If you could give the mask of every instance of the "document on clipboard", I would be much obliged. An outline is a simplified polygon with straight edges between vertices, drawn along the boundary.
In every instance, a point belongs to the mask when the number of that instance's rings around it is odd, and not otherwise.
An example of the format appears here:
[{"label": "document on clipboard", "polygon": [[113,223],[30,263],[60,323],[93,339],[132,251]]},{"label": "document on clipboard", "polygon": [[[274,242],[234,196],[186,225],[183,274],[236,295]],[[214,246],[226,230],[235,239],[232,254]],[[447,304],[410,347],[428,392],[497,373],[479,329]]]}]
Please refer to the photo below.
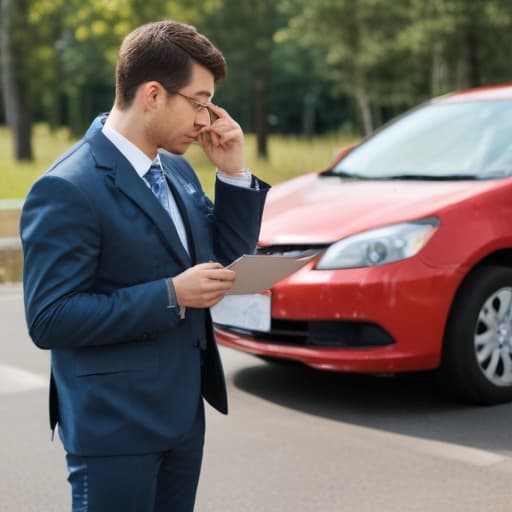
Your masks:
[{"label": "document on clipboard", "polygon": [[236,278],[234,283],[227,295],[254,294],[261,293],[270,288],[277,282],[283,279],[297,271],[318,255],[318,251],[313,254],[298,257],[282,255],[243,255],[228,266],[228,268],[236,272]]}]

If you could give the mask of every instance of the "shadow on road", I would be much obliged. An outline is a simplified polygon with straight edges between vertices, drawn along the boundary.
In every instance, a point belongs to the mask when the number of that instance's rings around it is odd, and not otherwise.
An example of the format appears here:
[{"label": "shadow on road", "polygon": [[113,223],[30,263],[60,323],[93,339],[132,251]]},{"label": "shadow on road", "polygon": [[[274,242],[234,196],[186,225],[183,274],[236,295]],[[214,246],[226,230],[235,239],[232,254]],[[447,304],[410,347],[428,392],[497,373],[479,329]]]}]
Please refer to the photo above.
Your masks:
[{"label": "shadow on road", "polygon": [[280,405],[309,414],[344,422],[402,434],[471,446],[487,450],[511,452],[512,447],[512,404],[489,407],[470,407],[451,400],[438,391],[432,373],[423,373],[381,377],[324,372],[316,371],[302,365],[273,363],[245,368],[234,374],[234,383],[237,388]]}]

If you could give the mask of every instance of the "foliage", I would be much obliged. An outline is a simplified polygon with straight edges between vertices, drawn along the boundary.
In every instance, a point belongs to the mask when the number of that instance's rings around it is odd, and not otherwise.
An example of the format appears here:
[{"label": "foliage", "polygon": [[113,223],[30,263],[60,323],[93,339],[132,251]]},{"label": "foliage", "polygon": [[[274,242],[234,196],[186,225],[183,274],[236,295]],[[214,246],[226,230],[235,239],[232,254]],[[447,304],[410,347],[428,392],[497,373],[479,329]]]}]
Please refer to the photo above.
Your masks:
[{"label": "foliage", "polygon": [[180,17],[186,14],[186,9],[180,9],[178,2],[169,3],[163,0],[97,0],[86,2],[79,0],[33,0],[31,22],[37,42],[32,58],[37,61],[43,74],[40,78],[45,94],[39,97],[39,119],[49,120],[52,125],[67,124],[77,136],[87,127],[94,115],[109,108],[113,101],[114,87],[114,72],[117,50],[124,36],[136,26],[161,17]]},{"label": "foliage", "polygon": [[[391,117],[431,96],[466,87],[509,81],[512,76],[507,50],[512,44],[512,2],[505,0],[265,0],[255,2],[244,0],[90,0],[9,0],[27,12],[28,27],[14,34],[18,52],[17,69],[28,92],[27,101],[36,120],[49,123],[52,128],[67,126],[78,137],[97,113],[110,109],[114,94],[114,69],[117,51],[123,36],[140,23],[168,17],[194,24],[225,52],[229,65],[228,79],[218,87],[216,101],[227,108],[247,131],[313,135],[342,129],[371,131]],[[6,110],[0,107],[0,123]]]},{"label": "foliage", "polygon": [[289,0],[288,5],[301,6],[297,13],[291,16],[285,36],[294,41],[305,40],[308,48],[318,48],[325,54],[325,77],[329,79],[335,92],[347,95],[357,102],[366,131],[371,131],[388,118],[428,97],[455,89],[510,80],[512,74],[505,49],[512,43],[512,3],[504,0],[399,0],[392,2],[388,0]]}]

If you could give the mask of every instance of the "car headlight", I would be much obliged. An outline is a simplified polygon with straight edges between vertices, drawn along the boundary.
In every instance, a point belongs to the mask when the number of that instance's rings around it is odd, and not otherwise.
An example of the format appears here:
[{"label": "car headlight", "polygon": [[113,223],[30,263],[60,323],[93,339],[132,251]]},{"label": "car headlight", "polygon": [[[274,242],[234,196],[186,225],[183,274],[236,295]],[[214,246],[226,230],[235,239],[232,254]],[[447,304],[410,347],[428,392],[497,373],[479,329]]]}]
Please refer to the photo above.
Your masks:
[{"label": "car headlight", "polygon": [[436,231],[439,225],[439,219],[434,217],[415,221],[400,223],[364,232],[344,239],[330,246],[323,255],[316,267],[320,270],[366,267],[376,266],[405,259],[413,256],[418,253]]}]

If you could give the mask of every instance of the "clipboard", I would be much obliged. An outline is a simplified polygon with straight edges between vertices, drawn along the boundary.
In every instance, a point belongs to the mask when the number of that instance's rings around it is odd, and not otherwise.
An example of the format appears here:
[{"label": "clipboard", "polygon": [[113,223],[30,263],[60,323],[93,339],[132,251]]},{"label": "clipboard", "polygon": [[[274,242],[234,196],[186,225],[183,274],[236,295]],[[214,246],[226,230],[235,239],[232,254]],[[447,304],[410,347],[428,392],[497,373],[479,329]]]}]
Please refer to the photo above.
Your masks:
[{"label": "clipboard", "polygon": [[226,267],[236,272],[236,278],[232,287],[227,293],[228,295],[254,294],[261,293],[270,288],[277,282],[296,272],[320,253],[316,253],[298,257],[282,255],[244,255],[239,258]]}]

